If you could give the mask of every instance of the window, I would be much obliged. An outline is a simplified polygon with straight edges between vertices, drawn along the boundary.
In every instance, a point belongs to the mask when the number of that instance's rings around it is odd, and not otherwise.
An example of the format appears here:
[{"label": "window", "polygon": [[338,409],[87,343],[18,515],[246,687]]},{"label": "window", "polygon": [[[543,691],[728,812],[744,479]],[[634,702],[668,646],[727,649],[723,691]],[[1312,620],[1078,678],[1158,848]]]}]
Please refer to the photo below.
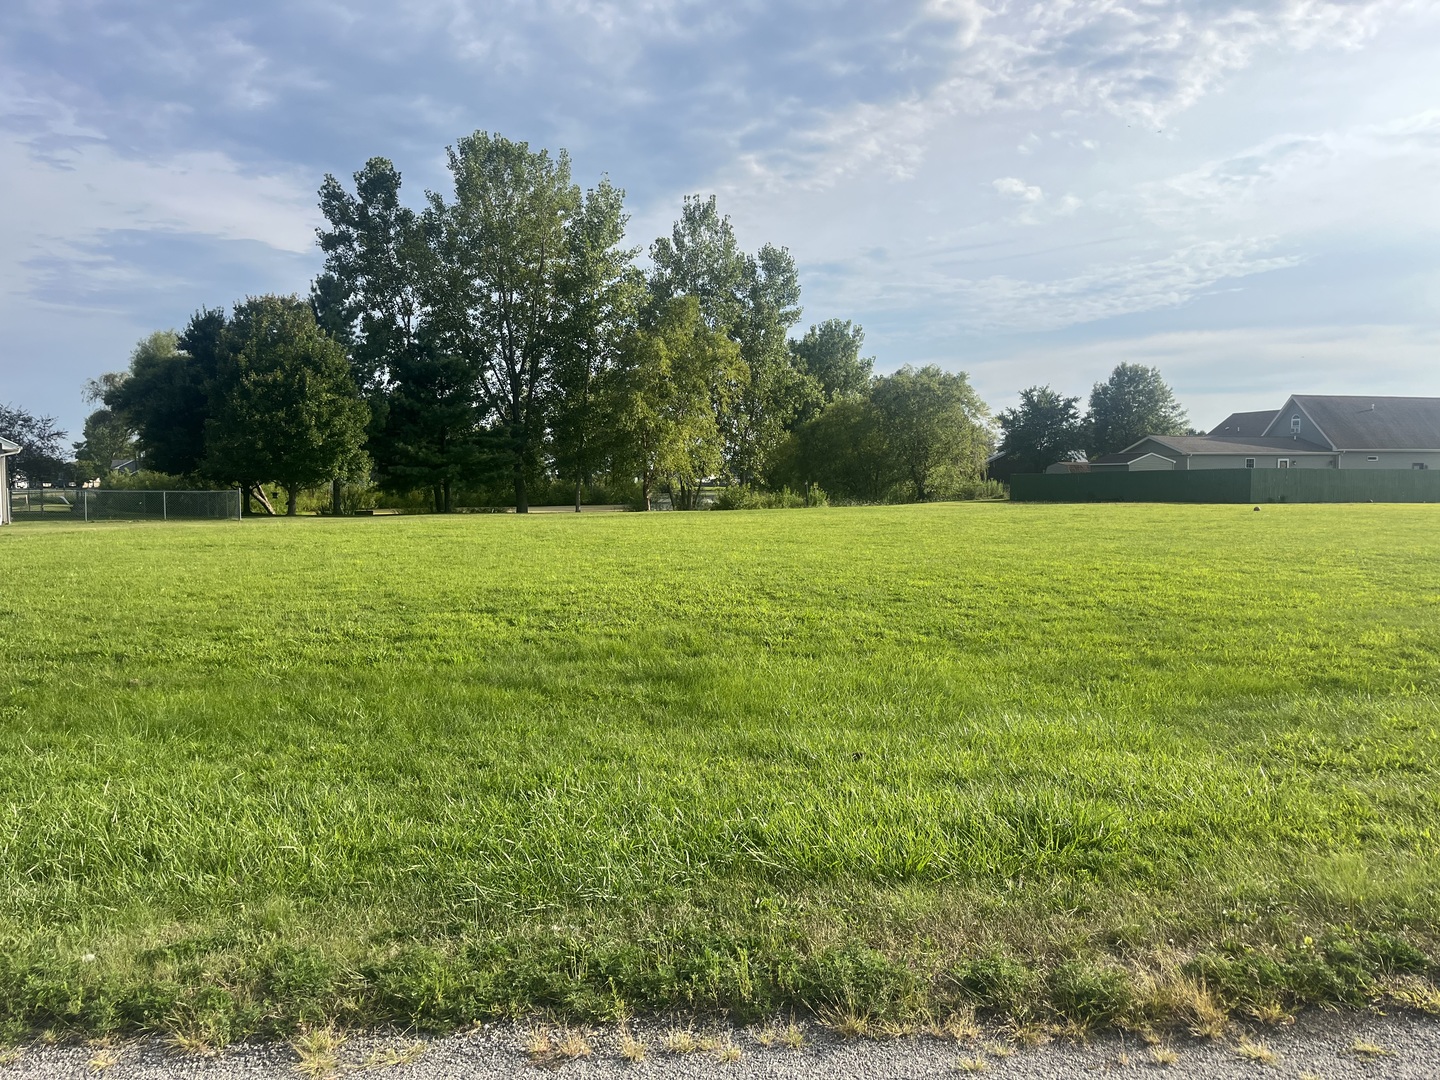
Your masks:
[{"label": "window", "polygon": [[1286,469],[1290,467],[1291,463],[1289,459],[1281,458],[1277,460],[1277,468]]},{"label": "window", "polygon": [[1292,416],[1290,423],[1292,433],[1298,433],[1301,429],[1301,418],[1298,414]]},{"label": "window", "polygon": [[1245,468],[1250,469],[1254,469],[1256,466],[1256,459],[1252,457],[1245,459]]},{"label": "window", "polygon": [[1428,466],[1423,462],[1412,462],[1412,470],[1426,470]]},{"label": "window", "polygon": [[1378,455],[1368,455],[1366,458],[1367,461],[1376,462],[1380,461]]}]

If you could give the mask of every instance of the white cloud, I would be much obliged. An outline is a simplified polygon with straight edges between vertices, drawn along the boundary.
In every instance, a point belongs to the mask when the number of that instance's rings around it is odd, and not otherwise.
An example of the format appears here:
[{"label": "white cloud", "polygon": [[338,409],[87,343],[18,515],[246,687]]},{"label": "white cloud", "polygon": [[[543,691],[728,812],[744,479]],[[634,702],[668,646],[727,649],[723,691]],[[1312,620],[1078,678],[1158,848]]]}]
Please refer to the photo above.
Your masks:
[{"label": "white cloud", "polygon": [[82,140],[53,151],[40,161],[20,137],[0,135],[0,198],[8,205],[26,207],[26,214],[0,216],[0,289],[13,294],[27,292],[38,283],[32,266],[49,260],[70,263],[75,274],[105,282],[119,276],[166,275],[164,266],[145,270],[96,256],[91,249],[98,239],[117,229],[254,241],[284,253],[312,252],[318,219],[312,177],[294,172],[248,173],[226,155],[213,151],[176,154],[162,160],[139,161],[123,157],[101,140]]},{"label": "white cloud", "polygon": [[1228,219],[1263,215],[1273,225],[1288,221],[1302,227],[1321,228],[1345,219],[1362,205],[1372,223],[1399,213],[1412,228],[1440,226],[1440,212],[1425,210],[1426,200],[1394,199],[1402,187],[1418,189],[1433,184],[1440,169],[1440,108],[1384,122],[1358,125],[1346,130],[1283,134],[1163,180],[1139,185],[1133,195],[1140,212],[1157,224],[1173,227],[1193,227],[1207,216]]},{"label": "white cloud", "polygon": [[[801,140],[806,150],[752,155],[746,170],[774,185],[797,184],[811,189],[830,186],[873,162],[897,180],[913,176],[935,132],[957,117],[1059,108],[1132,117],[1135,122],[1161,127],[1215,88],[1227,75],[1248,65],[1261,49],[1357,48],[1403,0],[1281,0],[1261,10],[1234,7],[1095,0],[1000,8],[955,51],[949,75],[931,88],[898,101],[863,103],[832,114]],[[1032,132],[1019,146],[1021,153],[1033,152],[1039,140]]]},{"label": "white cloud", "polygon": [[1044,196],[1043,190],[1038,186],[1026,184],[1023,180],[1014,177],[998,178],[991,183],[997,192],[1003,196],[1027,202],[1034,203],[1043,200]]},{"label": "white cloud", "polygon": [[1041,279],[998,274],[972,278],[955,274],[944,258],[917,252],[887,257],[884,265],[853,265],[846,267],[845,281],[838,290],[843,303],[859,309],[892,314],[927,311],[926,334],[933,336],[1051,331],[1117,317],[1178,306],[1238,279],[1295,266],[1302,260],[1294,254],[1276,254],[1267,239],[1198,242],[1163,255],[1092,263],[1071,274]]}]

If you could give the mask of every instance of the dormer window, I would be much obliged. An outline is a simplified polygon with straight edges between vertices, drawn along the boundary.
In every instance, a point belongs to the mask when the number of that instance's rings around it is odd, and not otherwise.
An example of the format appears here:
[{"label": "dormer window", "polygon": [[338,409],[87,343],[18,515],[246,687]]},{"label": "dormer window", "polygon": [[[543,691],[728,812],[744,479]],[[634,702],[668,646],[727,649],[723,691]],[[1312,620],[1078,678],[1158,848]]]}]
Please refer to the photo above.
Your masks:
[{"label": "dormer window", "polygon": [[1301,418],[1298,414],[1292,416],[1290,421],[1292,433],[1298,433],[1301,429]]}]

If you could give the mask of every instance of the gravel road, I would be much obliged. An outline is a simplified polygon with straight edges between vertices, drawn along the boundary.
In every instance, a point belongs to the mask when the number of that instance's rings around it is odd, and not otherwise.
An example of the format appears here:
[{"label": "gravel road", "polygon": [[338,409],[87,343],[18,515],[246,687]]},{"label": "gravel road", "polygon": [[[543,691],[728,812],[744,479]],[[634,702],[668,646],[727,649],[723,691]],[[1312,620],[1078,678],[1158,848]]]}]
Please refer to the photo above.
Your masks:
[{"label": "gravel road", "polygon": [[1184,1038],[1156,1047],[1111,1035],[1082,1044],[1058,1042],[1036,1047],[1014,1047],[997,1033],[962,1042],[921,1036],[877,1041],[844,1041],[820,1029],[804,1029],[804,1046],[763,1045],[754,1029],[691,1028],[697,1048],[678,1053],[675,1025],[636,1026],[632,1035],[646,1046],[642,1061],[626,1060],[618,1031],[590,1031],[566,1047],[573,1059],[554,1053],[542,1064],[531,1059],[534,1028],[497,1024],[470,1033],[433,1040],[366,1035],[348,1038],[335,1049],[333,1061],[313,1060],[306,1070],[297,1051],[287,1044],[239,1045],[213,1057],[190,1057],[156,1041],[100,1045],[31,1045],[0,1054],[0,1080],[104,1076],[113,1080],[188,1078],[212,1080],[256,1080],[304,1075],[370,1075],[406,1080],[471,1077],[513,1080],[550,1075],[578,1080],[591,1077],[822,1080],[988,1076],[1002,1080],[1045,1080],[1096,1075],[1165,1076],[1201,1080],[1228,1078],[1440,1078],[1440,1019],[1407,1015],[1379,1016],[1315,1012],[1288,1026],[1235,1031],[1216,1042]]}]

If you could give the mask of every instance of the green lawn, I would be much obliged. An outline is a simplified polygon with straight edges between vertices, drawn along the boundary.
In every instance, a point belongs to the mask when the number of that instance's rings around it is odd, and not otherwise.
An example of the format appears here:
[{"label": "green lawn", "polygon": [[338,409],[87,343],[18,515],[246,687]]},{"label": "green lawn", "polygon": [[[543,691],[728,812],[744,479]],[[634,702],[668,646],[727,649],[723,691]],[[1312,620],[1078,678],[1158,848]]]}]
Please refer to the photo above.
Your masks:
[{"label": "green lawn", "polygon": [[998,503],[721,514],[481,516],[27,527],[0,529],[0,1036],[52,1028],[183,1031],[214,1041],[329,1021],[448,1027],[539,1007],[587,1019],[680,1006],[749,1015],[806,1007],[893,1021],[975,1005],[1027,1020],[1202,1023],[1207,1010],[1395,997],[1435,1005],[1440,912],[1440,506],[1052,506]]}]

